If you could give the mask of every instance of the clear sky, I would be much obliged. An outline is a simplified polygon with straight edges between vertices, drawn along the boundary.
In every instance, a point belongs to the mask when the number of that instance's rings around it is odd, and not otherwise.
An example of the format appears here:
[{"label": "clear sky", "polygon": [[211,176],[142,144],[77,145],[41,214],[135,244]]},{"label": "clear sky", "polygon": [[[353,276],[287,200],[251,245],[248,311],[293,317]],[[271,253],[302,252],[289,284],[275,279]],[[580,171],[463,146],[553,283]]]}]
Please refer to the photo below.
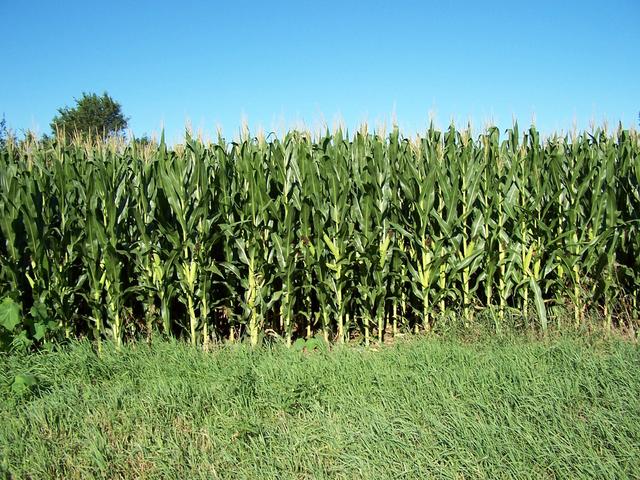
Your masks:
[{"label": "clear sky", "polygon": [[637,126],[640,107],[640,0],[580,1],[372,1],[201,1],[34,1],[0,0],[0,30],[2,37],[2,73],[0,77],[0,111],[14,130],[32,129],[45,134],[58,107],[69,105],[84,92],[108,93],[122,104],[134,134],[155,133],[164,125],[170,139],[178,140],[187,122],[213,136],[218,125],[228,137],[236,134],[244,117],[252,129],[278,130],[303,122],[308,126],[333,125],[339,117],[351,130],[365,119],[371,124],[390,123],[393,113],[402,129],[409,134],[427,128],[431,112],[440,127],[446,127],[453,118],[459,126],[470,120],[477,128],[491,121],[507,128],[515,117],[521,125],[528,125],[535,116],[537,126],[546,132],[588,127],[591,121]]}]

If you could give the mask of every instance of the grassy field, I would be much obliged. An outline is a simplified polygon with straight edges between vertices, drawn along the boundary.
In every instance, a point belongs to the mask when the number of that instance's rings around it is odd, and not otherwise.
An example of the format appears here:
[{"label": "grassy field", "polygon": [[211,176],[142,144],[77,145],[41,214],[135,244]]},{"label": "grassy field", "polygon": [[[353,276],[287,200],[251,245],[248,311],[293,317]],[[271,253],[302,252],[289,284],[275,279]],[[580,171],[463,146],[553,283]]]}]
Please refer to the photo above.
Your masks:
[{"label": "grassy field", "polygon": [[418,337],[378,349],[340,346],[309,351],[275,346],[253,349],[243,345],[219,347],[208,353],[174,340],[124,346],[119,354],[108,344],[99,359],[88,342],[73,343],[57,352],[3,356],[0,383],[0,470],[6,478],[567,478],[640,478],[640,351],[633,341],[562,335],[553,339],[491,338],[470,342]]}]

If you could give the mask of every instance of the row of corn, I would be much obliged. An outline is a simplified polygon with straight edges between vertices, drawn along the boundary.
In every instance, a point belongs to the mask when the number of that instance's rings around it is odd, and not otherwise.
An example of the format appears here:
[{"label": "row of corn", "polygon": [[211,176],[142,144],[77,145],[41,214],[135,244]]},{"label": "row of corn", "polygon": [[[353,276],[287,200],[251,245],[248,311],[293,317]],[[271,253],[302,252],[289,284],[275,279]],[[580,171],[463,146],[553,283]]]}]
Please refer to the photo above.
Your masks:
[{"label": "row of corn", "polygon": [[594,313],[608,326],[637,321],[640,307],[640,139],[637,132],[622,129],[544,138],[533,128],[521,134],[516,126],[503,133],[491,127],[479,135],[452,127],[442,132],[432,128],[416,138],[403,138],[395,128],[389,135],[369,133],[365,127],[351,136],[339,130],[319,136],[292,130],[281,139],[245,136],[235,141],[205,142],[187,135],[181,145],[104,142],[10,142],[0,153],[0,298],[10,297],[20,306],[25,325],[49,337],[88,335],[97,340],[107,337],[116,342],[157,331],[186,338],[194,344],[247,338],[255,345],[265,335],[279,336],[289,345],[294,339],[320,334],[330,341],[343,342],[357,335],[367,343],[403,332],[428,330],[458,319],[468,324],[481,315],[490,315],[497,328],[513,316],[542,329],[562,317],[578,325]]}]

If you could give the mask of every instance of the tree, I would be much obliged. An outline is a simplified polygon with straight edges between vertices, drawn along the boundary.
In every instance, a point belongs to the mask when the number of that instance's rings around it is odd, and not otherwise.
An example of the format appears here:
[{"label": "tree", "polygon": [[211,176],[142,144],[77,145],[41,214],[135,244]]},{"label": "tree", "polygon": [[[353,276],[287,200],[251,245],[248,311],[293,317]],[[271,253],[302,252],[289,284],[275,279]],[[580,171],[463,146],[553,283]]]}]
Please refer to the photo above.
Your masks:
[{"label": "tree", "polygon": [[6,120],[4,116],[4,114],[1,121],[0,119],[0,148],[4,147],[6,143],[6,141],[9,135],[6,125]]},{"label": "tree", "polygon": [[157,141],[153,138],[152,138],[147,134],[146,133],[139,137],[135,137],[131,140],[135,143],[140,146],[145,146],[157,144]]},{"label": "tree", "polygon": [[110,97],[105,91],[101,97],[94,93],[88,94],[83,92],[81,99],[74,99],[77,105],[73,108],[65,107],[60,109],[50,125],[55,135],[64,134],[68,139],[78,135],[83,138],[94,138],[105,139],[110,136],[121,135],[127,127],[129,119],[123,115],[121,105]]}]

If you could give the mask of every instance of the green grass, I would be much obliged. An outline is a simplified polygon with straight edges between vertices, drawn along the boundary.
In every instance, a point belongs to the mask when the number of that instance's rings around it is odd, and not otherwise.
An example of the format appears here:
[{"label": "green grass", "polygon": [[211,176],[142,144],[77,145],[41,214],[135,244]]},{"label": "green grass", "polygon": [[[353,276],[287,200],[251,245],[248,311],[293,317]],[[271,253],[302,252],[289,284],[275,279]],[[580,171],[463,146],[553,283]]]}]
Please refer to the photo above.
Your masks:
[{"label": "green grass", "polygon": [[[600,340],[562,336],[551,340],[490,339],[469,343],[421,337],[376,350],[348,347],[304,353],[277,346],[254,350],[240,344],[205,353],[173,340],[125,346],[119,354],[107,347],[99,360],[88,342],[75,343],[57,352],[0,357],[3,366],[0,370],[0,469],[9,478],[386,478],[640,478],[640,351],[635,343],[618,339]],[[21,387],[13,384],[17,375],[33,375],[37,384]]]}]

